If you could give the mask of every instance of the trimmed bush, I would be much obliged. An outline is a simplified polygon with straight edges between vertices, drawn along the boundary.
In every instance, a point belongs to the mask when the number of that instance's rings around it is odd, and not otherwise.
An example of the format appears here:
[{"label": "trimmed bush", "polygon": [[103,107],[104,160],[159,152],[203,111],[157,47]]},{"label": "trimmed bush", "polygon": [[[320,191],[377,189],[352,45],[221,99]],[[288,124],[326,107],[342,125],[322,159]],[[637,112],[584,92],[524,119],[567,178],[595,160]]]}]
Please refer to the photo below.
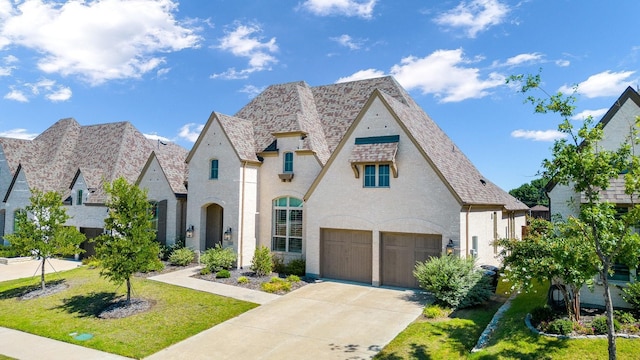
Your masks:
[{"label": "trimmed bush", "polygon": [[282,274],[286,273],[286,265],[285,265],[283,257],[279,255],[274,254],[272,257],[273,267],[273,271],[277,273]]},{"label": "trimmed bush", "polygon": [[238,284],[246,284],[250,282],[248,281],[250,281],[248,277],[244,276],[239,276],[237,280]]},{"label": "trimmed bush", "polygon": [[543,322],[548,322],[552,321],[555,317],[555,313],[552,308],[547,305],[543,306],[539,306],[531,310],[530,315],[531,313],[531,323],[535,326]]},{"label": "trimmed bush", "polygon": [[155,260],[147,264],[146,267],[142,268],[141,271],[143,273],[158,271],[160,271],[164,269],[164,263],[161,262],[160,259],[155,259]]},{"label": "trimmed bush", "polygon": [[269,282],[265,282],[261,284],[261,289],[266,292],[270,293],[287,292],[291,291],[291,283],[287,281],[277,277],[273,277]]},{"label": "trimmed bush", "polygon": [[291,283],[296,283],[301,281],[300,277],[296,275],[290,275],[286,278],[286,282],[287,281]]},{"label": "trimmed bush", "polygon": [[305,276],[306,272],[306,263],[304,259],[294,259],[289,262],[286,266],[285,273],[287,274],[301,276]]},{"label": "trimmed bush", "polygon": [[[598,335],[607,334],[608,332],[607,324],[607,320],[605,316],[597,316],[592,320],[591,325],[593,329],[594,333],[594,334]],[[617,331],[620,329],[620,324],[615,318],[614,320],[614,330]]]},{"label": "trimmed bush", "polygon": [[439,306],[435,304],[433,304],[425,307],[422,312],[425,317],[429,319],[433,319],[443,317],[447,315],[448,311]]},{"label": "trimmed bush", "polygon": [[187,248],[181,248],[174,251],[169,257],[169,261],[172,265],[179,266],[185,266],[189,264],[193,261],[195,257],[195,253],[191,249]]},{"label": "trimmed bush", "polygon": [[432,294],[438,302],[452,308],[463,308],[481,304],[490,298],[493,292],[488,278],[483,275],[483,270],[475,269],[474,259],[463,259],[457,256],[451,256],[433,257],[424,262],[418,262],[415,267],[414,274],[421,288],[425,289]]},{"label": "trimmed bush", "polygon": [[236,255],[232,248],[223,248],[218,244],[215,248],[211,248],[206,250],[201,257],[201,261],[210,272],[215,273],[221,270],[226,269],[230,269],[233,265],[236,260]]},{"label": "trimmed bush", "polygon": [[614,313],[614,318],[618,321],[623,324],[635,324],[637,321],[634,316],[630,312],[621,310],[615,310]]},{"label": "trimmed bush", "polygon": [[228,270],[224,269],[219,271],[216,273],[216,278],[230,278],[231,274]]},{"label": "trimmed bush", "polygon": [[256,276],[265,276],[271,274],[273,267],[273,262],[271,254],[269,249],[265,246],[261,246],[255,250],[250,269],[255,272]]},{"label": "trimmed bush", "polygon": [[180,242],[170,245],[161,245],[160,247],[159,258],[164,261],[169,261],[170,257],[175,251],[184,247],[185,246],[181,243]]},{"label": "trimmed bush", "polygon": [[547,332],[553,334],[566,335],[570,334],[573,330],[573,322],[569,320],[565,319],[557,319],[548,324],[547,328]]},{"label": "trimmed bush", "polygon": [[27,253],[22,254],[14,247],[10,245],[4,246],[5,245],[0,245],[0,257],[9,258],[11,258],[31,255]]}]

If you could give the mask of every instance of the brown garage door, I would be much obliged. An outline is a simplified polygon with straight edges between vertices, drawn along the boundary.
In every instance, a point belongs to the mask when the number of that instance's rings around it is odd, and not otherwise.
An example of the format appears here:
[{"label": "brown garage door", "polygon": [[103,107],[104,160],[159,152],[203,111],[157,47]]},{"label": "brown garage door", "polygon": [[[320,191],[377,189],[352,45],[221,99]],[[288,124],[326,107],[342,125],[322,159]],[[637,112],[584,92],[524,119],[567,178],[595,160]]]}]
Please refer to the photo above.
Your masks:
[{"label": "brown garage door", "polygon": [[321,276],[327,278],[369,283],[372,281],[372,233],[368,231],[337,229],[321,229]]},{"label": "brown garage door", "polygon": [[382,261],[381,268],[383,285],[392,286],[415,288],[419,286],[413,275],[416,261],[423,261],[432,256],[440,256],[442,252],[442,236],[433,234],[382,233]]}]

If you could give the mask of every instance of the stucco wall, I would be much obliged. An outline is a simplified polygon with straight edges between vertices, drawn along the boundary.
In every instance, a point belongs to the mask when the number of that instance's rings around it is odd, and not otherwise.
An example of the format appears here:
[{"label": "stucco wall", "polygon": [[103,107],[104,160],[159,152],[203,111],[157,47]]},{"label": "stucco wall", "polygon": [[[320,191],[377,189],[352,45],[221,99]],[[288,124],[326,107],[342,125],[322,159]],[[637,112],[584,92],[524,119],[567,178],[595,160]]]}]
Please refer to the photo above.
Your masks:
[{"label": "stucco wall", "polygon": [[[92,196],[87,186],[84,177],[80,173],[75,182],[72,186],[71,191],[72,204],[66,207],[67,214],[71,217],[66,224],[70,226],[92,228],[104,228],[104,220],[108,214],[108,210],[106,206],[102,205],[93,205],[95,204],[86,205],[86,201]],[[78,206],[78,190],[82,190],[82,204]]]},{"label": "stucco wall", "polygon": [[[320,228],[356,229],[373,231],[373,269],[372,284],[380,284],[380,232],[393,232],[441,234],[443,239],[443,249],[449,239],[460,239],[460,205],[387,109],[379,99],[375,99],[370,107],[331,164],[306,203],[304,223],[307,269],[308,274],[315,275],[320,273]],[[387,135],[399,135],[398,151],[396,157],[399,177],[390,179],[390,188],[363,188],[363,176],[356,178],[348,160],[354,146],[355,138]]]},{"label": "stucco wall", "polygon": [[21,170],[18,175],[11,192],[8,197],[4,207],[6,212],[5,221],[5,234],[9,234],[13,233],[14,227],[14,215],[16,210],[25,208],[30,202],[31,192],[23,172]]},{"label": "stucco wall", "polygon": [[[273,222],[273,212],[272,203],[274,199],[282,197],[294,197],[302,200],[309,187],[321,170],[320,164],[315,156],[310,151],[299,151],[300,143],[300,134],[287,136],[277,136],[278,152],[265,157],[260,169],[259,184],[260,188],[258,234],[257,238],[258,246],[265,246],[271,249],[271,242]],[[284,153],[293,152],[293,178],[289,181],[283,181],[277,176],[283,172]],[[293,253],[277,252],[285,261],[303,257],[306,249],[303,241],[302,254]],[[303,222],[307,215],[306,211],[307,204],[303,204]]]}]

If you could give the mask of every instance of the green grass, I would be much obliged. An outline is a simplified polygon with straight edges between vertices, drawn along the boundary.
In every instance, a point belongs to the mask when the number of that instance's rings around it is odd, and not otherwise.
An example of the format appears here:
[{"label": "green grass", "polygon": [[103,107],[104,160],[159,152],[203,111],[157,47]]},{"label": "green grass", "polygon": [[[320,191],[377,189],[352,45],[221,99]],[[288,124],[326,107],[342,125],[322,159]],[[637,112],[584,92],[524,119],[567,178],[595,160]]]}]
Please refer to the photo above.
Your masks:
[{"label": "green grass", "polygon": [[[608,357],[606,339],[580,339],[562,340],[533,334],[524,324],[525,315],[534,307],[544,304],[546,295],[546,286],[540,285],[533,292],[520,294],[514,299],[510,308],[504,315],[486,348],[476,353],[470,353],[478,338],[500,305],[494,303],[487,307],[473,308],[456,312],[450,318],[430,320],[421,317],[411,324],[377,355],[376,359],[392,360],[405,359],[475,359],[487,360],[510,359],[604,359]],[[640,340],[617,339],[617,354],[619,359],[637,359],[637,349],[640,344]],[[499,285],[499,292],[503,289],[503,285]]]},{"label": "green grass", "polygon": [[[101,319],[96,316],[110,301],[121,298],[126,294],[124,285],[119,287],[99,277],[99,269],[82,268],[47,276],[47,282],[64,281],[70,288],[56,294],[32,300],[19,300],[20,295],[32,288],[37,287],[38,279],[23,279],[0,283],[0,326],[11,328],[132,358],[142,358],[255,307],[255,304],[139,278],[133,278],[133,298],[145,298],[155,303],[149,311],[121,319]],[[92,339],[84,341],[74,340],[72,333],[88,333],[93,335]]]}]

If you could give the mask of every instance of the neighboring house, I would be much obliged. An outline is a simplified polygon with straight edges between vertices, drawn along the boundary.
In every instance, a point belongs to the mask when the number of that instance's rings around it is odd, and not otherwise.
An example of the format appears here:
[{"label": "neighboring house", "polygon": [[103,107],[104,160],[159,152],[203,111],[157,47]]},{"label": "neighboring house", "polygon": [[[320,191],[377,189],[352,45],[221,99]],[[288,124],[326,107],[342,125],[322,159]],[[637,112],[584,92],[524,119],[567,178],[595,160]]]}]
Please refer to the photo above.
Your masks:
[{"label": "neighboring house", "polygon": [[530,208],[530,216],[534,218],[538,218],[550,221],[550,212],[548,207],[543,205],[538,204]]},{"label": "neighboring house", "polygon": [[[598,147],[607,150],[616,150],[631,137],[631,131],[635,126],[636,117],[640,116],[640,95],[629,86],[617,100],[600,121],[603,127],[604,136]],[[556,184],[551,182],[547,188],[548,195],[550,199],[550,211],[552,215],[560,214],[564,220],[570,216],[578,216],[581,203],[585,202],[581,195],[574,192],[572,187]],[[640,278],[640,271],[616,264],[614,274],[610,276],[609,282],[613,304],[618,307],[626,307],[630,306],[621,298],[621,287]],[[625,194],[625,186],[623,177],[612,180],[610,188],[600,192],[602,200],[611,202],[624,211],[632,205],[629,196]],[[602,283],[598,277],[594,286],[594,290],[590,291],[585,285],[581,291],[581,300],[582,304],[599,305],[604,305]],[[635,145],[636,155],[640,149]]]},{"label": "neighboring house", "polygon": [[412,274],[416,262],[445,253],[448,245],[460,256],[475,256],[480,264],[498,264],[498,250],[493,241],[503,237],[519,238],[529,208],[482,176],[469,160],[391,76],[373,79],[314,87],[298,82],[270,86],[232,117],[213,112],[188,156],[189,176],[188,228],[194,229],[186,245],[202,251],[218,244],[233,247],[238,255],[238,266],[249,266],[256,246],[265,246],[288,261],[295,258],[305,258],[308,276],[331,278],[380,285],[411,287],[417,286]]},{"label": "neighboring house", "polygon": [[[76,227],[90,239],[103,232],[104,220],[107,214],[103,184],[122,176],[132,184],[138,180],[153,193],[157,202],[167,201],[186,194],[186,189],[176,184],[181,173],[183,184],[186,174],[185,158],[187,151],[174,145],[162,145],[156,141],[148,139],[128,122],[123,122],[86,126],[82,126],[73,119],[62,119],[31,141],[0,138],[0,190],[4,200],[1,205],[0,235],[12,233],[14,228],[14,214],[28,206],[32,188],[44,191],[58,191],[65,200],[67,212],[71,217],[66,224]],[[166,238],[158,241],[171,244],[182,232],[184,227],[172,230],[173,234],[165,232]],[[153,161],[158,159],[169,176],[154,178],[153,172],[158,170]],[[161,181],[170,183],[171,192],[161,192],[162,186],[149,184]],[[92,254],[91,242],[83,244],[88,255]],[[177,223],[177,218],[164,223]]]}]

